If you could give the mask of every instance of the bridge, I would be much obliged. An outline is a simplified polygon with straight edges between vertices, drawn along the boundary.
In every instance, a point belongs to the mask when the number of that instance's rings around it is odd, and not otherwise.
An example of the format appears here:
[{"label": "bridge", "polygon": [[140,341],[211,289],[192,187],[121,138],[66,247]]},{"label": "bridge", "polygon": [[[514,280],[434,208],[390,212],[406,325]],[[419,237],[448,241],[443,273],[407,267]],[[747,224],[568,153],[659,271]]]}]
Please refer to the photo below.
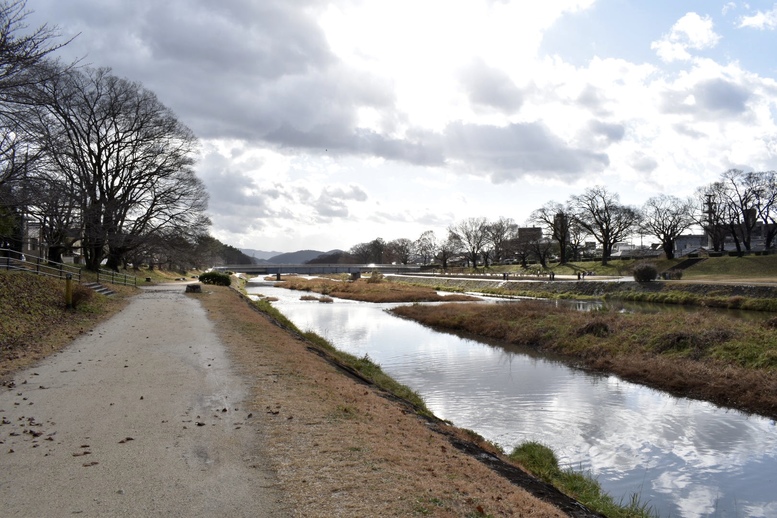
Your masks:
[{"label": "bridge", "polygon": [[234,264],[214,267],[214,270],[224,272],[228,271],[238,273],[257,275],[274,275],[289,274],[312,275],[346,273],[346,274],[379,272],[383,274],[395,274],[420,272],[420,265],[370,264]]}]

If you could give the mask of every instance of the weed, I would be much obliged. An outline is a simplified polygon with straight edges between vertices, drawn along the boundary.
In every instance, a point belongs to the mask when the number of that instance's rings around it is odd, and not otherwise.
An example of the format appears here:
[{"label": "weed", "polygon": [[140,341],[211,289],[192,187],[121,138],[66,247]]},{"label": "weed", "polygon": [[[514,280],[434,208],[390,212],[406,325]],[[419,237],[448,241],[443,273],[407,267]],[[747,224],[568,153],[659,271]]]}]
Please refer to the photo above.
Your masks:
[{"label": "weed", "polygon": [[531,441],[522,444],[515,448],[508,457],[542,480],[553,485],[576,499],[584,505],[611,518],[653,517],[657,516],[648,505],[640,502],[639,495],[632,495],[629,504],[616,503],[611,496],[602,491],[600,484],[592,476],[569,469],[561,469],[555,454],[548,446],[538,442]]}]

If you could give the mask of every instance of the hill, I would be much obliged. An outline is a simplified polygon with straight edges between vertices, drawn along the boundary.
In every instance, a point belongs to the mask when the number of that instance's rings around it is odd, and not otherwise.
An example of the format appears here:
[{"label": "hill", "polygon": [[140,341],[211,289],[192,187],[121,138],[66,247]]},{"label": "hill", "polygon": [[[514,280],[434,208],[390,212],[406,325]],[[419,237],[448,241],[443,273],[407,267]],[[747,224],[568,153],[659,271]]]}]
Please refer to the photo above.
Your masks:
[{"label": "hill", "polygon": [[248,256],[257,260],[266,260],[276,256],[283,254],[281,252],[273,251],[266,251],[244,248],[240,248],[241,251]]},{"label": "hill", "polygon": [[272,257],[267,260],[268,263],[273,264],[303,264],[325,253],[326,252],[311,250],[303,250],[295,252],[281,254]]}]

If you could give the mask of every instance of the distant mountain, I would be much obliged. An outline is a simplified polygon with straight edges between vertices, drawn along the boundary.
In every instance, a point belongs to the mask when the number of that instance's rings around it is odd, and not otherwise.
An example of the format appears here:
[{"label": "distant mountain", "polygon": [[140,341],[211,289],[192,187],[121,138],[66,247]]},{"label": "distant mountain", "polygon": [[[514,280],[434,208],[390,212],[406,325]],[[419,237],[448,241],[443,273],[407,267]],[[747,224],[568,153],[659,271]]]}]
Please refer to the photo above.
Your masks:
[{"label": "distant mountain", "polygon": [[268,258],[267,262],[271,264],[302,264],[317,257],[326,252],[311,250],[302,250],[297,252],[285,253]]},{"label": "distant mountain", "polygon": [[345,253],[338,249],[331,250],[327,252],[312,250],[304,250],[288,253],[272,252],[250,249],[240,249],[243,253],[252,258],[255,264],[303,264],[313,260],[322,256]]},{"label": "distant mountain", "polygon": [[278,255],[282,254],[281,252],[273,251],[267,251],[257,250],[244,248],[240,249],[243,253],[250,257],[254,258],[258,260],[265,260]]}]

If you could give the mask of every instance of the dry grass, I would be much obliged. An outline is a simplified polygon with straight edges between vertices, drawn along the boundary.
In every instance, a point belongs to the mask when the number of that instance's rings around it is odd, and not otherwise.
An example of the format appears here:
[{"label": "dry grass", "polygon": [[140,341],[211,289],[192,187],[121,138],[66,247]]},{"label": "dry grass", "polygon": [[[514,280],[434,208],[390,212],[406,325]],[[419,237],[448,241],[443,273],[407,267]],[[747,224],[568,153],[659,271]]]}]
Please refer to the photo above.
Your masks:
[{"label": "dry grass", "polygon": [[353,300],[378,303],[399,302],[470,301],[479,300],[475,297],[459,294],[439,295],[433,287],[417,286],[401,283],[395,283],[384,280],[377,282],[366,279],[361,279],[354,281],[338,281],[321,278],[310,279],[292,278],[281,283],[277,286],[289,289],[303,291],[313,291],[324,295]]},{"label": "dry grass", "polygon": [[297,516],[325,517],[338,516],[563,516],[558,509],[531,496],[473,458],[452,447],[448,438],[435,431],[407,407],[374,388],[348,376],[311,350],[311,345],[275,325],[227,288],[208,287],[206,294],[196,295],[208,310],[236,365],[252,383],[253,391],[250,410],[261,417],[259,432],[284,491]]},{"label": "dry grass", "polygon": [[124,297],[136,292],[134,288],[111,286],[118,293],[117,297],[98,296],[86,288],[74,284],[73,300],[77,307],[73,310],[66,310],[64,297],[65,281],[18,272],[0,272],[0,380],[4,380],[9,374],[37,361],[69,344],[78,335],[87,331],[98,322],[119,311],[125,304]]},{"label": "dry grass", "polygon": [[488,305],[466,304],[430,306],[403,306],[392,310],[395,314],[439,328],[467,333],[527,346],[565,356],[572,362],[592,369],[613,373],[624,378],[684,396],[711,401],[725,406],[777,418],[777,330],[768,323],[760,324],[723,316],[711,312],[639,314],[622,314],[614,312],[581,312],[538,302]]}]

